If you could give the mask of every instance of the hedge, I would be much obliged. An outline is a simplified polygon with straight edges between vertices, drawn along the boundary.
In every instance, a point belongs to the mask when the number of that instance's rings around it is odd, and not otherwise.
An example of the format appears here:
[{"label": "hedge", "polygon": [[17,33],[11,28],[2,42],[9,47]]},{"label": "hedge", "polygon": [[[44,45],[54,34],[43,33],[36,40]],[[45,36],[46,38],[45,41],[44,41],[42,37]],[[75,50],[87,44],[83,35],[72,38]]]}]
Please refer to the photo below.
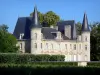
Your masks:
[{"label": "hedge", "polygon": [[64,66],[60,66],[60,65],[56,67],[54,67],[54,65],[43,67],[39,66],[35,67],[30,65],[23,65],[17,64],[13,65],[9,64],[10,65],[5,64],[3,65],[2,63],[2,67],[0,64],[0,74],[3,75],[37,75],[35,74],[40,75],[49,75],[53,74],[57,75],[56,74],[61,75],[65,74],[63,75],[69,75],[67,74],[71,75],[69,74],[80,75],[87,75],[85,74],[91,75],[89,74],[95,75],[99,73],[100,73],[100,67],[77,67],[71,66],[73,67]]},{"label": "hedge", "polygon": [[65,56],[63,55],[40,55],[26,54],[14,54],[2,53],[4,54],[0,54],[0,63],[31,63],[35,61],[35,62],[38,61],[64,61]]},{"label": "hedge", "polygon": [[87,65],[88,66],[99,66],[100,68],[100,61],[90,61],[92,62],[88,62]]}]

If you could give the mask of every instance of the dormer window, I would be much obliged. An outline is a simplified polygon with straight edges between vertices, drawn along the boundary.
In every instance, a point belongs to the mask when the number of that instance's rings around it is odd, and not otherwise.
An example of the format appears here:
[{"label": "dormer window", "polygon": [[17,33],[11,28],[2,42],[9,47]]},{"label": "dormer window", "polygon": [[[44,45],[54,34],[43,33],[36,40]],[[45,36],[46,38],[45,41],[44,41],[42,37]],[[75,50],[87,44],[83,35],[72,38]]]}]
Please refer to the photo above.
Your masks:
[{"label": "dormer window", "polygon": [[22,39],[23,39],[24,35],[24,33],[21,33],[19,38]]}]

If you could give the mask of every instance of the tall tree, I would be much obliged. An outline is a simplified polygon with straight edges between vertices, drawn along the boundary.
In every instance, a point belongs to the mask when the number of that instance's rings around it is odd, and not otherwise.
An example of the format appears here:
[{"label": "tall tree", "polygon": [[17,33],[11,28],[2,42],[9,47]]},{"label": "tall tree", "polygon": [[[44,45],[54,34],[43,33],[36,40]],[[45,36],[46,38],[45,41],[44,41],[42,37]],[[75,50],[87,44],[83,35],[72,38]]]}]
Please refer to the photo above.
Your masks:
[{"label": "tall tree", "polygon": [[91,41],[90,39],[91,43],[91,60],[96,61],[98,61],[99,60],[100,62],[100,23],[98,22],[91,25]]},{"label": "tall tree", "polygon": [[16,47],[17,40],[16,39],[12,34],[8,32],[8,28],[7,25],[3,25],[5,24],[1,25],[0,26],[0,52],[5,53],[12,52],[10,53],[15,52],[17,52],[18,48],[19,47]]},{"label": "tall tree", "polygon": [[[39,19],[40,23],[43,25],[47,24],[45,25],[48,26],[54,25],[52,26],[56,25],[57,22],[60,21],[60,17],[55,13],[52,11],[48,11],[48,12],[44,14],[38,11]],[[29,15],[32,16],[33,16],[33,12]]]},{"label": "tall tree", "polygon": [[50,26],[52,26],[50,25],[55,26],[58,21],[60,21],[60,17],[57,15],[52,11],[47,11],[49,12],[45,13],[44,17],[44,21],[46,21],[49,27]]}]

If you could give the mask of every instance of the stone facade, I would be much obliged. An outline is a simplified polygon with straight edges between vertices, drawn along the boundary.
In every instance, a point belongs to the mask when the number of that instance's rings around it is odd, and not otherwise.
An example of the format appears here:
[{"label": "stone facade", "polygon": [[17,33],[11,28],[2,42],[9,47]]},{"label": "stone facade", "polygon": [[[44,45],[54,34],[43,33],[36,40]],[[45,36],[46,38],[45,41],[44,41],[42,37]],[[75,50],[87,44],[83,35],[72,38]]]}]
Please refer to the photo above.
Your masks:
[{"label": "stone facade", "polygon": [[64,55],[67,57],[65,57],[65,61],[90,61],[90,34],[89,32],[85,32],[81,34],[83,35],[80,35],[81,39],[80,41],[80,38],[76,40],[65,40],[59,39],[61,40],[56,39],[52,40],[42,39],[41,34],[42,34],[41,32],[41,28],[38,29],[37,27],[36,29],[32,29],[31,32],[31,40],[18,40],[18,43],[19,47],[21,43],[22,44],[22,48],[19,50],[23,52],[23,53],[28,51],[26,50],[28,49],[32,50],[30,52],[33,54],[51,54],[49,55],[55,54],[53,55],[57,54]]},{"label": "stone facade", "polygon": [[[65,35],[63,35],[69,39],[64,40],[66,39],[63,39],[62,34],[58,29],[57,25],[55,29],[53,26],[51,28],[56,30],[57,31],[53,33],[57,34],[56,35],[55,39],[49,39],[45,38],[43,33],[42,31],[42,27],[37,26],[40,24],[38,24],[37,13],[36,8],[34,11],[34,17],[35,15],[34,20],[35,18],[34,22],[36,23],[32,24],[35,26],[31,26],[30,31],[30,39],[20,39],[24,37],[24,34],[25,33],[20,33],[23,34],[23,36],[20,35],[19,37],[21,38],[19,39],[18,40],[17,46],[21,47],[19,49],[19,51],[22,53],[40,54],[45,54],[56,55],[60,54],[58,55],[65,55],[65,61],[90,61],[90,32],[88,28],[88,26],[86,14],[84,14],[83,22],[82,29],[83,27],[81,35],[77,35],[76,39],[72,38],[74,39],[71,39],[72,34],[75,35],[75,28],[73,25],[74,29],[73,27],[73,33],[71,33],[72,31],[71,25],[69,25],[65,26]],[[52,34],[53,32],[49,33]]]}]

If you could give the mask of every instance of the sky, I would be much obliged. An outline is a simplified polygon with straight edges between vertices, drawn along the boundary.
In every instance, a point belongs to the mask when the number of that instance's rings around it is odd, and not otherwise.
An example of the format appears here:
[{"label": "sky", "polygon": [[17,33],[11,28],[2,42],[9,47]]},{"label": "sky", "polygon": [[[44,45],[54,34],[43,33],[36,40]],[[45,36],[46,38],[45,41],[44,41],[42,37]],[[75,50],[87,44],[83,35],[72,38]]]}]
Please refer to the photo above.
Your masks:
[{"label": "sky", "polygon": [[38,11],[43,12],[41,13],[46,13],[48,11],[52,11],[56,13],[56,14],[60,16],[61,19],[66,20],[75,20],[75,22],[82,22],[83,18],[84,12],[86,12],[88,19],[88,23],[99,22],[100,22],[100,0],[0,0],[0,25],[4,24],[8,25],[9,29],[7,30],[11,33],[13,33],[14,29],[16,25],[16,23],[18,19],[18,17],[27,17],[29,16],[31,12],[33,12],[35,4],[37,7]]}]

